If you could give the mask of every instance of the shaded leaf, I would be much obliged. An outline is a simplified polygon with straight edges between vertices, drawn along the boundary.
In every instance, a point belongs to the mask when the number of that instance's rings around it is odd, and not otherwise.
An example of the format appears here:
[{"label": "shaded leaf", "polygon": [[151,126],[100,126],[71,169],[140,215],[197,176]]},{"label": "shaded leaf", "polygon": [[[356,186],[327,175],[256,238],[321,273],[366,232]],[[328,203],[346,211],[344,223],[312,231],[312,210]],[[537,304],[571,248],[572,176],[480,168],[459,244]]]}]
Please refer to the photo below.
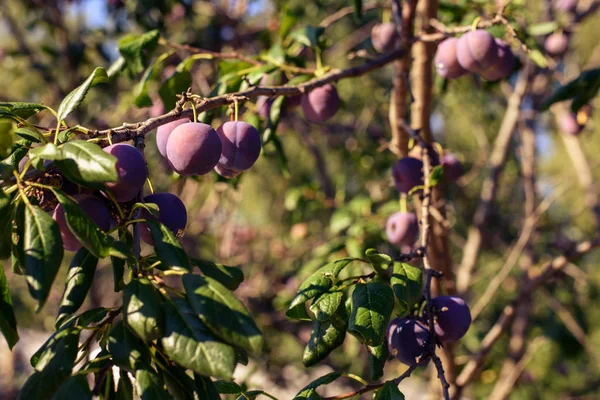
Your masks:
[{"label": "shaded leaf", "polygon": [[12,196],[7,195],[4,191],[0,189],[0,259],[5,259],[10,256],[12,243],[12,225],[15,209],[14,205],[11,202]]},{"label": "shaded leaf", "polygon": [[0,264],[0,330],[5,338],[10,349],[12,349],[19,339],[19,336],[17,332],[17,325],[13,307],[12,301],[3,267]]},{"label": "shaded leaf", "polygon": [[155,250],[159,259],[171,269],[191,271],[191,265],[186,253],[176,237],[171,230],[159,222],[152,220],[148,220],[147,224],[150,230]]},{"label": "shaded leaf", "polygon": [[123,318],[128,328],[144,341],[149,342],[158,339],[162,336],[164,318],[161,297],[147,278],[134,279],[125,287],[123,297]]},{"label": "shaded leaf", "polygon": [[242,392],[243,391],[241,387],[236,383],[232,381],[229,381],[219,380],[214,382],[215,387],[216,385],[217,391],[221,394],[238,394]]},{"label": "shaded leaf", "polygon": [[336,312],[329,320],[321,321],[315,321],[311,334],[303,355],[303,362],[306,367],[315,365],[326,357],[336,348],[343,344],[346,334],[348,323],[345,307],[342,305],[337,308]]},{"label": "shaded leaf", "polygon": [[390,281],[395,295],[399,302],[399,313],[403,315],[407,314],[419,301],[422,295],[422,270],[407,263],[399,262],[394,262],[392,276]]},{"label": "shaded leaf", "polygon": [[165,109],[169,110],[174,108],[177,100],[176,95],[186,91],[192,85],[192,78],[190,72],[187,70],[177,70],[166,80],[165,80],[159,90],[159,94],[163,102]]},{"label": "shaded leaf", "polygon": [[132,76],[138,74],[144,70],[145,66],[150,58],[158,43],[159,37],[159,30],[153,30],[140,35],[134,34],[129,34],[121,38],[118,42],[118,48],[121,55],[125,59],[126,66]]},{"label": "shaded leaf", "polygon": [[220,400],[220,397],[215,385],[209,377],[202,376],[194,373],[194,391],[198,398],[198,400]]},{"label": "shaded leaf", "polygon": [[385,340],[380,345],[376,346],[367,346],[369,354],[369,364],[371,375],[371,380],[378,381],[383,375],[383,370],[386,362],[389,356],[389,351],[388,346]]},{"label": "shaded leaf", "polygon": [[98,66],[87,79],[78,87],[71,92],[64,98],[59,107],[57,113],[58,117],[56,118],[60,121],[64,120],[67,116],[81,104],[91,87],[95,86],[101,83],[107,83],[109,79],[105,70]]},{"label": "shaded leaf", "polygon": [[392,381],[387,381],[384,385],[374,396],[374,400],[404,400],[405,396],[401,393],[396,384]]},{"label": "shaded leaf", "polygon": [[352,312],[350,317],[348,330],[358,334],[368,346],[377,346],[383,342],[388,322],[394,306],[394,295],[392,290],[386,283],[378,281],[372,281],[367,283],[357,283],[354,288],[352,295]]},{"label": "shaded leaf", "polygon": [[134,371],[145,366],[149,366],[151,361],[149,349],[145,344],[126,327],[123,321],[118,321],[113,327],[107,339],[107,348],[115,364],[122,368],[130,371]]},{"label": "shaded leaf", "polygon": [[342,374],[338,372],[332,372],[321,377],[310,383],[301,390],[294,398],[294,400],[307,400],[320,399],[321,397],[316,394],[315,389],[320,386],[328,384],[338,379]]},{"label": "shaded leaf", "polygon": [[[42,104],[37,103],[17,102],[0,102],[0,115],[12,115],[17,116],[21,118],[26,119],[38,113],[46,108],[46,106]],[[3,113],[6,112],[6,114]]]},{"label": "shaded leaf", "polygon": [[194,258],[193,262],[205,276],[209,277],[219,282],[229,290],[236,290],[243,281],[244,277],[243,271],[237,267],[228,266]]},{"label": "shaded leaf", "polygon": [[297,42],[309,47],[318,47],[319,43],[319,37],[325,32],[325,28],[318,26],[306,25],[305,27],[301,28],[295,30],[290,33],[290,38]]},{"label": "shaded leaf", "polygon": [[53,397],[52,400],[92,400],[92,393],[90,389],[89,385],[84,375],[75,375],[67,379],[65,383],[62,384],[59,389]]},{"label": "shaded leaf", "polygon": [[140,369],[135,372],[135,385],[137,393],[141,400],[171,400],[172,398],[169,394],[163,387],[163,385],[158,376],[151,368],[147,368],[145,369]]}]

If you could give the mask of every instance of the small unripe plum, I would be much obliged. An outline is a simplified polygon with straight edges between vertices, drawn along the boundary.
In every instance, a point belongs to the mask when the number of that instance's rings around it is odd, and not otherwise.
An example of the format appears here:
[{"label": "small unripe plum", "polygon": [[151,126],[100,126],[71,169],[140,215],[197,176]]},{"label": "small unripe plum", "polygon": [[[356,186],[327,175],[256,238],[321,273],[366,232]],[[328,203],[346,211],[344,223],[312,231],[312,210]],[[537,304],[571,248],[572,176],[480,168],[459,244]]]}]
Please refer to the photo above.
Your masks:
[{"label": "small unripe plum", "polygon": [[510,75],[515,65],[515,57],[509,45],[499,39],[495,39],[497,46],[497,59],[496,63],[480,73],[482,77],[489,81],[496,81],[504,78]]},{"label": "small unripe plum", "polygon": [[216,131],[221,141],[222,147],[222,151],[221,156],[217,165],[221,169],[227,169],[240,172],[247,170],[255,163],[259,156],[261,151],[261,139],[258,130],[253,126],[245,122],[239,121],[229,121],[220,126]]},{"label": "small unripe plum", "polygon": [[438,74],[443,77],[449,79],[454,79],[465,75],[468,71],[462,67],[458,61],[456,49],[458,38],[448,38],[438,45],[434,61],[435,66]]},{"label": "small unripe plum", "polygon": [[496,64],[498,56],[498,51],[496,42],[491,34],[484,30],[476,30],[465,33],[458,41],[456,47],[457,59],[461,66],[465,69],[472,72],[479,73]]},{"label": "small unripe plum", "polygon": [[393,213],[387,220],[386,225],[386,232],[389,242],[397,246],[412,246],[415,242],[419,233],[419,225],[417,217],[414,213],[402,212]]},{"label": "small unripe plum", "polygon": [[333,85],[329,84],[315,88],[308,93],[302,96],[302,106],[304,115],[307,120],[314,123],[318,123],[323,122],[334,116],[338,110],[340,105],[340,100],[337,91]]},{"label": "small unripe plum", "polygon": [[[176,235],[181,236],[187,224],[187,212],[184,203],[175,195],[168,192],[156,193],[145,197],[143,202],[148,203],[156,204],[159,210],[159,216],[158,221],[164,225]],[[149,227],[144,223],[140,223],[140,236],[147,244],[153,244]],[[145,219],[155,218],[143,209],[140,216]]]},{"label": "small unripe plum", "polygon": [[423,185],[423,172],[422,174],[423,163],[418,159],[410,157],[404,157],[396,162],[392,170],[393,177],[397,190],[402,193],[407,193],[416,186]]},{"label": "small unripe plum", "polygon": [[117,182],[112,182],[106,183],[107,188],[112,192],[117,202],[126,202],[134,199],[138,193],[142,190],[147,177],[147,169],[143,154],[136,148],[130,144],[118,143],[104,148],[103,150],[117,158],[116,167],[118,178]]},{"label": "small unripe plum", "polygon": [[544,43],[544,47],[546,51],[549,55],[557,57],[561,56],[565,54],[568,48],[569,42],[569,37],[564,33],[553,33],[547,37]]},{"label": "small unripe plum", "polygon": [[260,96],[257,100],[256,106],[258,110],[258,115],[263,119],[268,119],[273,101],[274,100],[265,96]]},{"label": "small unripe plum", "polygon": [[395,24],[391,23],[383,23],[377,24],[372,28],[371,36],[372,44],[375,50],[380,53],[389,52],[387,51],[393,50],[398,39],[397,30]]},{"label": "small unripe plum", "polygon": [[443,174],[444,178],[448,181],[456,181],[462,176],[463,172],[462,165],[458,159],[452,154],[448,154],[443,157],[442,163],[443,169]]},{"label": "small unripe plum", "polygon": [[463,337],[470,327],[471,321],[471,316],[469,308],[463,299],[455,296],[440,296],[432,299],[432,304],[436,318],[435,331],[439,338],[443,342],[453,342],[458,340]]},{"label": "small unripe plum", "polygon": [[573,12],[577,9],[577,5],[578,1],[576,0],[554,0],[553,2],[553,6],[556,11],[568,13]]},{"label": "small unripe plum", "polygon": [[573,136],[577,136],[582,131],[584,126],[580,124],[577,119],[577,115],[575,113],[567,112],[560,115],[558,120],[558,124],[561,131],[565,133]]},{"label": "small unripe plum", "polygon": [[425,359],[419,359],[426,352],[429,335],[429,330],[425,324],[414,319],[402,318],[396,318],[389,323],[387,335],[389,352],[396,357],[399,361],[409,366],[415,364],[418,360],[418,365],[423,365],[428,361]]},{"label": "small unripe plum", "polygon": [[173,130],[180,125],[191,122],[188,118],[184,118],[159,126],[157,129],[156,137],[156,141],[159,152],[163,157],[167,157],[167,153],[166,149],[168,140]]},{"label": "small unripe plum", "polygon": [[[108,231],[110,227],[111,217],[109,210],[103,202],[97,197],[90,195],[76,195],[75,198],[81,208],[101,230]],[[52,217],[58,224],[63,244],[64,249],[68,251],[76,251],[81,248],[81,244],[69,228],[67,222],[63,206],[59,203],[54,210]]]},{"label": "small unripe plum", "polygon": [[193,123],[191,122],[182,124],[175,128],[171,134],[167,143],[167,158],[172,168],[178,173],[183,176],[196,175],[202,175],[211,171],[218,162],[221,155],[222,149],[221,141],[215,130],[209,125],[201,123]]}]

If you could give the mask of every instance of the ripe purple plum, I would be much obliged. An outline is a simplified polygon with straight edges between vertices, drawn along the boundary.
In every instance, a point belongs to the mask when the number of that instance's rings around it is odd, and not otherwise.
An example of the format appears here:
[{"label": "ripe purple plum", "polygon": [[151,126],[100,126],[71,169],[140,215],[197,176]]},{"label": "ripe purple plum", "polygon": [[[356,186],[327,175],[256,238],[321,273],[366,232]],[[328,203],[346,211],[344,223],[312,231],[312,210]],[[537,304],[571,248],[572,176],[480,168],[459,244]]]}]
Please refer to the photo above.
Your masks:
[{"label": "ripe purple plum", "polygon": [[417,362],[419,366],[427,363],[427,359],[422,357],[425,353],[427,349],[427,344],[429,336],[429,330],[425,324],[418,320],[405,318],[396,318],[389,323],[387,334],[388,346],[390,353],[396,357],[401,362],[410,366]]},{"label": "ripe purple plum", "polygon": [[456,53],[458,61],[463,68],[471,72],[479,73],[496,64],[498,56],[498,51],[496,42],[491,34],[484,30],[476,30],[465,33],[459,40],[456,45]]},{"label": "ripe purple plum", "polygon": [[582,130],[584,126],[578,122],[577,114],[571,112],[567,112],[559,115],[558,122],[559,128],[562,132],[570,135],[575,136],[579,135]]},{"label": "ripe purple plum", "polygon": [[171,134],[167,143],[167,158],[172,168],[182,176],[199,175],[203,175],[211,171],[218,162],[221,156],[222,148],[221,141],[217,133],[210,125],[190,122],[182,124],[176,127]]},{"label": "ripe purple plum", "polygon": [[417,217],[414,213],[402,212],[398,212],[391,215],[386,222],[386,232],[389,242],[397,246],[404,246],[411,247],[415,242],[419,233],[419,223]]},{"label": "ripe purple plum", "polygon": [[371,34],[371,38],[372,44],[375,50],[380,53],[384,53],[393,50],[398,39],[397,30],[395,24],[391,23],[381,23],[373,26]]},{"label": "ripe purple plum", "polygon": [[416,186],[423,185],[423,172],[422,174],[423,163],[418,159],[411,157],[404,157],[396,162],[392,170],[393,177],[397,190],[402,193],[408,193]]},{"label": "ripe purple plum", "polygon": [[462,165],[458,159],[454,155],[450,154],[445,154],[442,160],[443,171],[444,177],[447,181],[456,181],[462,176],[463,172]]},{"label": "ripe purple plum", "polygon": [[171,134],[176,127],[185,123],[189,123],[191,121],[187,118],[183,118],[160,126],[157,129],[156,137],[156,141],[159,152],[163,157],[167,157],[167,146],[168,140]]},{"label": "ripe purple plum", "polygon": [[570,13],[576,11],[578,2],[577,0],[554,0],[553,2],[553,6],[555,10],[559,12]]},{"label": "ripe purple plum", "polygon": [[[111,217],[109,210],[100,198],[90,195],[76,195],[75,198],[81,208],[101,230],[108,231],[110,227]],[[58,224],[63,244],[65,250],[75,252],[81,248],[81,244],[69,228],[67,222],[63,206],[59,203],[54,210],[52,217]]]},{"label": "ripe purple plum", "polygon": [[259,156],[261,151],[261,139],[258,130],[253,126],[245,122],[239,121],[229,121],[220,126],[216,131],[221,141],[222,147],[222,152],[217,166],[221,171],[230,170],[238,174],[250,168],[255,163]]},{"label": "ripe purple plum", "polygon": [[304,115],[307,120],[314,123],[318,123],[323,122],[334,116],[340,107],[340,100],[337,91],[333,85],[328,84],[323,86],[315,88],[308,93],[302,96],[302,106]]},{"label": "ripe purple plum", "polygon": [[510,46],[506,43],[499,39],[495,39],[497,46],[497,59],[496,63],[485,70],[481,72],[481,76],[489,81],[496,81],[508,77],[511,73],[515,64],[515,58]]},{"label": "ripe purple plum", "polygon": [[438,45],[434,61],[434,64],[439,75],[447,79],[455,79],[468,73],[468,71],[462,67],[458,61],[456,48],[458,40],[457,38],[448,38]]},{"label": "ripe purple plum", "polygon": [[147,177],[147,169],[143,154],[136,148],[130,144],[118,143],[104,148],[103,150],[117,158],[116,167],[118,177],[118,181],[106,183],[107,188],[112,192],[117,202],[125,202],[133,200],[142,189]]},{"label": "ripe purple plum", "polygon": [[435,331],[439,338],[443,342],[453,342],[458,340],[463,337],[470,327],[471,321],[471,316],[469,308],[463,299],[455,296],[440,296],[431,300],[436,320]]},{"label": "ripe purple plum", "polygon": [[[187,211],[183,202],[174,194],[166,192],[149,195],[144,198],[144,203],[149,203],[156,204],[159,210],[159,216],[158,221],[168,228],[177,236],[181,236],[187,224]],[[145,242],[152,245],[153,243],[149,227],[144,222],[140,226],[140,236]],[[148,219],[153,218],[147,211],[143,210],[141,214],[141,218]]]},{"label": "ripe purple plum", "polygon": [[547,37],[544,43],[544,48],[548,54],[555,57],[559,57],[563,55],[567,52],[569,43],[569,38],[567,34],[558,32],[552,34]]}]

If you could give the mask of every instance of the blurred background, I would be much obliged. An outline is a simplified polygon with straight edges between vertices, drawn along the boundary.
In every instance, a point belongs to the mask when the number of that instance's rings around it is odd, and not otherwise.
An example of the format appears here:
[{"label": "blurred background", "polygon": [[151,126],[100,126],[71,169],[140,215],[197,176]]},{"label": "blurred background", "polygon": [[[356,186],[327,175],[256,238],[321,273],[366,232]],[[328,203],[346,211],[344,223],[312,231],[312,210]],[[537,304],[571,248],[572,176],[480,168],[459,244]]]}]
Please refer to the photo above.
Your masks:
[{"label": "blurred background", "polygon": [[[343,106],[335,117],[321,126],[308,123],[297,109],[286,108],[277,131],[281,149],[268,145],[255,167],[230,183],[213,174],[185,180],[172,177],[154,142],[154,132],[147,137],[146,155],[152,180],[157,191],[170,191],[182,197],[190,216],[183,242],[190,255],[242,267],[246,280],[237,291],[266,335],[265,356],[236,371],[236,379],[252,388],[262,388],[283,399],[290,398],[302,385],[332,369],[363,375],[368,363],[365,348],[352,336],[320,366],[306,370],[300,361],[312,324],[288,321],[283,313],[303,278],[327,261],[348,255],[360,257],[371,246],[394,256],[400,252],[385,241],[385,218],[399,210],[397,191],[393,187],[390,170],[396,156],[388,150],[390,135],[388,115],[393,70],[391,66],[359,78],[344,80],[337,85]],[[229,0],[211,1],[139,0],[0,0],[0,101],[31,101],[56,106],[98,66],[108,69],[120,58],[116,42],[124,35],[158,29],[166,41],[220,52],[237,51],[249,55],[267,54],[280,44],[280,30],[317,23],[352,2],[333,0]],[[598,398],[600,394],[600,272],[598,251],[565,269],[566,275],[534,294],[528,339],[534,346],[510,399]],[[463,162],[465,173],[455,184],[441,183],[447,200],[452,259],[458,262],[486,172],[485,167],[517,73],[505,83],[487,83],[472,75],[447,83],[435,75],[432,126],[436,140]],[[530,255],[537,264],[561,253],[565,244],[592,236],[597,230],[574,168],[556,128],[551,112],[536,116],[538,191],[541,197],[555,196],[537,226]],[[160,42],[156,54],[170,51],[158,78],[148,83],[146,108],[136,106],[140,75],[115,74],[109,84],[92,89],[82,106],[66,120],[69,124],[101,129],[139,121],[170,111],[176,98],[164,87],[174,83],[178,64],[189,54]],[[0,339],[0,399],[12,399],[31,371],[29,359],[52,331],[68,263],[68,256],[44,309],[36,315],[23,278],[10,272],[10,261],[3,262],[17,313],[21,339],[12,353]],[[523,223],[523,193],[519,160],[519,135],[515,135],[485,236],[483,250],[474,272],[470,301],[474,303],[504,264],[508,247],[517,240]],[[381,7],[372,7],[359,20],[350,14],[325,29],[326,50],[321,54],[325,65],[342,68],[374,55],[370,40],[371,27],[386,16]],[[581,70],[600,66],[600,25],[596,16],[587,19],[571,37],[571,48],[553,85],[578,75]],[[479,347],[481,339],[516,292],[521,272],[516,267],[490,305],[484,310],[456,349],[458,366]],[[493,15],[496,4],[487,1],[441,1],[440,20],[469,25],[477,15]],[[507,350],[506,335],[494,349],[467,398],[486,398],[497,381]],[[86,307],[116,305],[120,298],[112,292],[112,266],[100,263]],[[219,62],[199,59],[189,67],[193,92],[209,97],[219,76]],[[600,176],[599,113],[594,111],[579,139],[596,181]],[[545,0],[514,0],[512,16],[524,24],[538,23],[547,9]],[[430,374],[421,370],[402,385],[407,398],[420,398]],[[247,103],[240,117],[265,127],[264,117],[259,117],[261,104]],[[385,378],[397,377],[405,368],[394,360],[386,366]],[[228,119],[225,109],[211,115],[213,127]],[[314,54],[302,50],[296,57],[312,66]],[[53,125],[53,115],[46,113],[36,122],[43,126]],[[335,386],[324,394],[340,393]],[[456,6],[465,11],[456,15]]]}]

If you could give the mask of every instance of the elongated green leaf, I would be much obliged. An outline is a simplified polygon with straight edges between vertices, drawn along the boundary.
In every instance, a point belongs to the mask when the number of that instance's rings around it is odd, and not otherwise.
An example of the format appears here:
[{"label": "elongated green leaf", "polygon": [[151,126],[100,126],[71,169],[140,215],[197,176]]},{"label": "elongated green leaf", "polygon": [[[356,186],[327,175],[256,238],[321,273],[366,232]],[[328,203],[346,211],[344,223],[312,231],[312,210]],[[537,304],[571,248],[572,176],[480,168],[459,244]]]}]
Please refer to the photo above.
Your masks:
[{"label": "elongated green leaf", "polygon": [[98,260],[98,258],[93,255],[85,248],[81,248],[74,257],[70,265],[67,275],[65,290],[63,294],[55,326],[59,327],[65,319],[77,311],[83,303],[91,287]]},{"label": "elongated green leaf", "polygon": [[216,335],[227,342],[255,354],[260,352],[263,341],[262,334],[245,307],[229,290],[217,281],[210,278],[192,274],[185,274],[182,279],[189,302],[199,319]]},{"label": "elongated green leaf", "polygon": [[89,385],[85,377],[81,375],[75,375],[67,379],[65,383],[62,384],[59,389],[53,397],[52,400],[92,400],[92,393],[90,389]]},{"label": "elongated green leaf", "polygon": [[60,146],[62,157],[54,162],[60,170],[66,175],[68,179],[76,183],[93,188],[102,189],[105,182],[116,182],[118,178],[116,168],[116,158],[102,150],[97,144],[79,140],[72,140]]},{"label": "elongated green leaf", "polygon": [[338,379],[342,374],[338,372],[332,372],[317,379],[306,386],[294,397],[294,400],[311,400],[320,399],[321,397],[317,395],[315,389],[320,386],[328,384]]},{"label": "elongated green leaf", "polygon": [[354,14],[359,20],[362,16],[363,12],[363,4],[362,0],[352,0],[352,1],[354,8]]},{"label": "elongated green leaf", "polygon": [[51,216],[45,212],[38,206],[29,206],[25,208],[25,219],[23,247],[24,259],[24,266],[26,278],[30,293],[34,299],[38,300],[38,311],[42,308],[49,294],[52,285],[62,261],[64,251],[58,226]]},{"label": "elongated green leaf", "polygon": [[64,209],[65,217],[67,224],[70,230],[84,247],[93,255],[98,258],[102,258],[107,257],[110,253],[113,239],[101,230],[71,197],[68,196],[58,189],[53,189],[53,192]]},{"label": "elongated green leaf", "polygon": [[138,74],[143,71],[158,43],[159,35],[159,30],[153,30],[140,35],[134,34],[130,34],[123,37],[118,41],[118,49],[125,61],[127,68],[132,76]]},{"label": "elongated green leaf", "polygon": [[231,379],[235,365],[235,352],[232,347],[217,340],[215,336],[203,325],[189,305],[184,299],[174,298],[173,303],[165,302],[165,334],[161,341],[166,354],[174,361],[183,367],[191,370],[201,375],[212,376],[223,379]]},{"label": "elongated green leaf", "polygon": [[370,346],[376,346],[382,343],[384,338],[387,325],[394,306],[394,295],[392,289],[385,282],[373,281],[368,283],[360,283],[356,284],[352,294],[352,312],[350,317],[348,330],[356,333],[362,337],[365,343]]},{"label": "elongated green leaf", "polygon": [[325,321],[330,319],[339,307],[343,299],[343,290],[338,290],[332,289],[332,290],[321,295],[316,299],[315,299],[309,309],[314,313],[317,320],[321,321]]},{"label": "elongated green leaf", "polygon": [[571,105],[571,109],[574,113],[593,98],[594,98],[600,89],[600,68],[597,68],[584,71],[576,78],[557,89],[545,102],[542,109],[547,110],[554,103],[570,99],[574,99]]},{"label": "elongated green leaf", "polygon": [[192,85],[192,78],[190,72],[187,70],[181,70],[177,69],[166,81],[165,80],[159,90],[159,93],[163,102],[165,109],[174,109],[177,100],[176,95],[186,91]]},{"label": "elongated green leaf", "polygon": [[435,186],[440,182],[443,177],[443,170],[444,172],[443,166],[439,165],[438,165],[433,168],[433,169],[430,174],[429,179],[429,186],[431,187]]},{"label": "elongated green leaf", "polygon": [[365,254],[368,260],[375,271],[381,274],[386,270],[387,270],[392,263],[392,259],[388,254],[380,253],[376,250],[371,248],[366,250]]},{"label": "elongated green leaf", "polygon": [[33,142],[40,143],[47,143],[48,139],[35,129],[30,127],[20,127],[15,130],[14,133],[19,136],[26,140]]},{"label": "elongated green leaf", "polygon": [[305,27],[296,29],[290,33],[289,37],[295,41],[303,45],[314,48],[319,46],[319,40],[320,36],[325,32],[325,28],[319,26],[307,25]]},{"label": "elongated green leaf", "polygon": [[135,372],[135,383],[137,392],[141,400],[172,400],[172,398],[169,394],[163,387],[163,385],[155,371],[149,368],[144,369],[140,369]]},{"label": "elongated green leaf", "polygon": [[113,327],[108,337],[107,346],[109,352],[116,365],[129,371],[134,371],[145,366],[149,366],[151,361],[149,348],[125,326],[123,322],[119,321]]},{"label": "elongated green leaf", "polygon": [[193,259],[193,263],[198,267],[203,274],[219,282],[228,289],[233,291],[237,289],[244,279],[243,271],[237,267],[226,266],[221,264],[217,264],[212,262],[198,259]]},{"label": "elongated green leaf", "polygon": [[35,103],[17,102],[0,102],[0,115],[4,115],[3,111],[7,113],[7,116],[10,112],[10,114],[26,119],[47,108],[42,104]]},{"label": "elongated green leaf", "polygon": [[374,400],[404,400],[405,396],[401,393],[396,384],[392,381],[387,381],[384,385],[375,395]]},{"label": "elongated green leaf", "polygon": [[242,392],[243,391],[241,387],[236,383],[232,381],[228,381],[220,380],[219,381],[215,381],[214,383],[217,389],[220,394],[238,394]]},{"label": "elongated green leaf", "polygon": [[0,264],[0,330],[4,336],[10,349],[12,349],[19,339],[12,301],[3,267]]},{"label": "elongated green leaf", "polygon": [[15,209],[13,204],[11,204],[11,196],[7,195],[4,191],[0,189],[0,259],[4,259],[10,256],[12,241],[12,223]]},{"label": "elongated green leaf", "polygon": [[377,346],[367,346],[369,354],[369,364],[371,375],[371,379],[375,381],[380,379],[383,375],[383,370],[386,362],[389,356],[389,351],[388,346],[386,341],[384,339],[383,343]]},{"label": "elongated green leaf", "polygon": [[306,367],[315,365],[324,359],[336,348],[342,345],[345,339],[348,323],[345,307],[339,304],[336,312],[329,320],[321,321],[315,321],[310,338],[305,349],[303,357],[303,362]]},{"label": "elongated green leaf", "polygon": [[162,304],[162,299],[149,280],[145,278],[133,279],[124,289],[123,302],[123,317],[126,324],[136,335],[146,342],[150,342],[162,336],[164,319]]},{"label": "elongated green leaf", "polygon": [[296,295],[292,301],[286,312],[286,316],[295,319],[310,319],[306,313],[305,306],[305,302],[322,294],[328,291],[332,288],[339,273],[350,263],[356,259],[352,258],[345,258],[327,264],[308,277],[301,285]]},{"label": "elongated green leaf", "polygon": [[126,371],[119,369],[119,380],[115,397],[115,400],[132,400],[134,397],[133,390],[133,386],[131,381]]},{"label": "elongated green leaf", "polygon": [[194,373],[194,391],[198,398],[198,400],[220,400],[220,397],[216,387],[209,377],[202,376]]},{"label": "elongated green leaf", "polygon": [[147,223],[150,230],[153,242],[158,258],[171,269],[191,271],[191,265],[187,255],[176,237],[170,229],[156,221],[152,220],[148,220]]},{"label": "elongated green leaf", "polygon": [[125,285],[124,281],[125,267],[125,260],[120,258],[115,257],[111,257],[111,260],[113,268],[114,292],[118,292],[124,289]]},{"label": "elongated green leaf", "polygon": [[86,80],[86,81],[67,95],[63,100],[60,105],[57,112],[59,121],[63,120],[74,110],[81,104],[91,87],[95,86],[101,83],[107,83],[109,80],[106,71],[98,66]]},{"label": "elongated green leaf", "polygon": [[390,281],[395,295],[399,302],[399,310],[400,314],[405,315],[417,304],[421,297],[422,293],[422,270],[407,263],[398,262],[394,262],[393,269],[393,273]]}]

